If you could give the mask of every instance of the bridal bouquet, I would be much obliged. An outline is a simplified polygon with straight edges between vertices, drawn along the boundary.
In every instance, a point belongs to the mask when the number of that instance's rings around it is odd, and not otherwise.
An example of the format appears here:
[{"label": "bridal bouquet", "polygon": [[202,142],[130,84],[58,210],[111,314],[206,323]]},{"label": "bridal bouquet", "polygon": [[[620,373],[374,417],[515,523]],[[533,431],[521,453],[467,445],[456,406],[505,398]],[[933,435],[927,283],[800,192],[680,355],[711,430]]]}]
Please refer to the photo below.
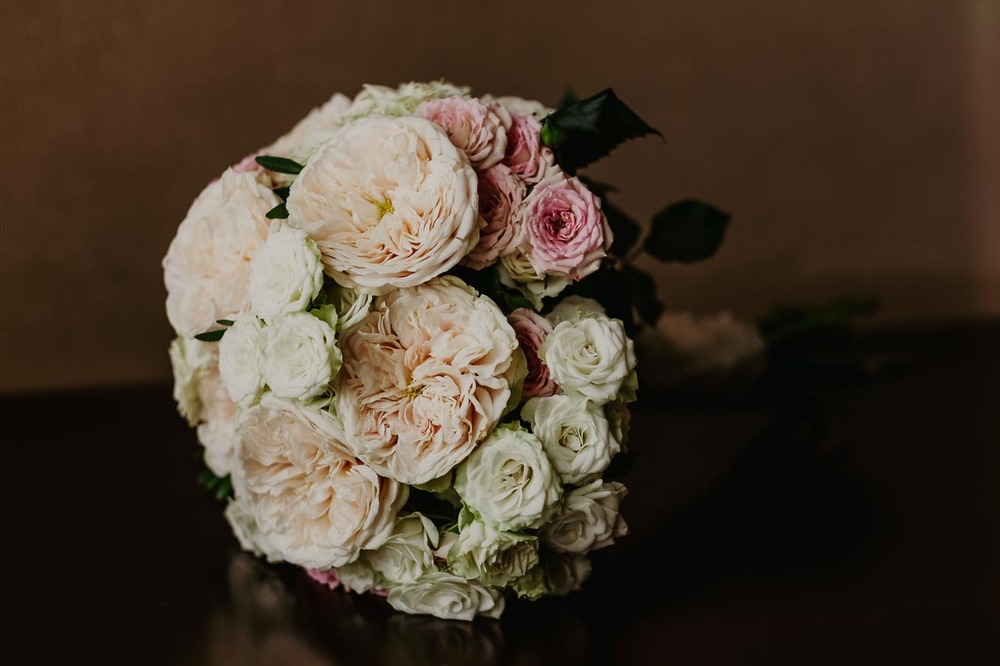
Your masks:
[{"label": "bridal bouquet", "polygon": [[696,200],[681,201],[660,213],[640,246],[640,226],[607,200],[613,189],[578,172],[629,139],[656,134],[609,89],[585,99],[568,98],[556,108],[517,97],[474,96],[468,88],[436,82],[364,87],[353,99],[337,94],[283,136],[229,167],[196,197],[163,258],[167,316],[177,336],[170,346],[177,406],[203,445],[204,481],[227,503],[224,513],[242,547],[270,561],[300,566],[318,581],[353,592],[383,595],[396,610],[448,618],[498,617],[509,599],[565,594],[580,588],[592,568],[587,553],[610,546],[629,531],[620,511],[628,490],[618,478],[628,467],[629,410],[639,385],[633,339],[639,327],[656,321],[662,311],[650,277],[628,260],[642,249],[663,261],[692,261],[715,252],[729,216]]}]

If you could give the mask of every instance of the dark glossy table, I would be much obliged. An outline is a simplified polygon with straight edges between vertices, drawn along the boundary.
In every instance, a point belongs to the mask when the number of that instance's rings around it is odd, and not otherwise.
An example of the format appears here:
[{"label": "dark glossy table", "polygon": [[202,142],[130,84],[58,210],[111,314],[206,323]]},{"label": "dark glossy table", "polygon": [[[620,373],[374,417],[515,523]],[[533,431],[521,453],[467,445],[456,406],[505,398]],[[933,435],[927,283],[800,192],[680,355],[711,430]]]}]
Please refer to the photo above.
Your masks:
[{"label": "dark glossy table", "polygon": [[863,343],[910,354],[909,374],[820,410],[762,408],[680,409],[646,398],[635,409],[633,443],[637,463],[625,479],[631,491],[622,507],[632,533],[613,547],[594,553],[595,571],[582,594],[511,604],[502,620],[468,624],[391,613],[381,600],[327,591],[290,568],[267,567],[238,552],[216,500],[197,483],[196,438],[176,413],[169,386],[8,397],[0,401],[3,424],[3,635],[0,664],[567,664],[1000,664],[1000,327],[986,327],[886,334]]}]

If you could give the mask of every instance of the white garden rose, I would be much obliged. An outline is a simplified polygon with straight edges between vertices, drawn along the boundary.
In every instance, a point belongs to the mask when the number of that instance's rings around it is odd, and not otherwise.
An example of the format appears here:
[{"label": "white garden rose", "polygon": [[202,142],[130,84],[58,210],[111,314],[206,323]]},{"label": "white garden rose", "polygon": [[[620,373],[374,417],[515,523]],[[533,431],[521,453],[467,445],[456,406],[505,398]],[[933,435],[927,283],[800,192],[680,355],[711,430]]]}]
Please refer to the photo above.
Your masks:
[{"label": "white garden rose", "polygon": [[272,234],[256,253],[250,265],[249,291],[254,314],[264,319],[305,310],[323,287],[323,268],[318,247],[301,230],[285,227]]},{"label": "white garden rose", "polygon": [[565,596],[571,592],[579,590],[592,572],[592,564],[589,558],[585,555],[574,553],[562,553],[548,551],[546,557],[544,565],[548,580],[548,593],[558,596]]},{"label": "white garden rose", "polygon": [[558,295],[572,282],[569,278],[559,275],[540,274],[535,269],[528,256],[519,249],[499,257],[496,264],[499,281],[506,286],[517,289],[531,304],[535,310],[541,310],[544,298]]},{"label": "white garden rose", "polygon": [[344,286],[369,289],[383,294],[396,288],[418,285],[456,265],[478,241],[479,226],[477,177],[464,154],[452,144],[444,130],[424,118],[372,116],[354,122],[337,131],[295,179],[287,201],[290,225],[305,231],[320,247],[327,274]]},{"label": "white garden rose", "polygon": [[439,544],[439,533],[433,522],[418,512],[397,518],[391,536],[377,549],[363,552],[364,558],[378,575],[381,581],[392,584],[413,583],[425,574],[435,570],[434,553]]},{"label": "white garden rose", "polygon": [[555,510],[562,494],[562,486],[538,439],[531,433],[513,425],[501,425],[456,469],[455,488],[470,509],[497,530],[508,531],[539,527]]},{"label": "white garden rose", "polygon": [[219,343],[219,371],[231,398],[237,404],[245,405],[253,402],[259,397],[264,388],[263,365],[263,328],[259,319],[251,315],[239,317],[228,327]]},{"label": "white garden rose", "polygon": [[573,321],[592,314],[606,315],[606,309],[596,300],[574,294],[566,297],[553,307],[546,317],[553,327],[564,321]]},{"label": "white garden rose", "polygon": [[629,379],[636,365],[636,359],[633,342],[626,334],[623,323],[619,320],[596,314],[592,314],[572,320],[563,321],[555,326],[538,352],[538,356],[548,367],[551,378],[560,386],[565,394],[582,397],[600,406],[616,398]]},{"label": "white garden rose", "polygon": [[394,609],[415,614],[428,614],[444,619],[472,620],[477,616],[499,618],[504,609],[505,601],[501,592],[453,574],[441,571],[428,574],[415,583],[389,587],[387,601]]},{"label": "white garden rose", "polygon": [[476,579],[487,585],[502,587],[525,575],[538,564],[538,538],[531,535],[498,530],[478,519],[469,516],[463,520],[460,516],[460,534],[448,554],[448,564],[451,571],[468,579]]},{"label": "white garden rose", "polygon": [[259,152],[264,155],[289,158],[303,164],[307,161],[313,151],[333,132],[341,127],[344,122],[351,104],[351,99],[340,93],[336,93],[322,105],[313,109],[288,132],[271,144]]},{"label": "white garden rose", "polygon": [[240,502],[230,499],[224,512],[224,516],[229,524],[235,537],[243,550],[264,558],[269,562],[279,562],[283,561],[282,555],[272,547],[261,533],[253,517]]},{"label": "white garden rose", "polygon": [[334,383],[338,408],[353,452],[384,476],[409,484],[423,484],[444,475],[470,453],[504,415],[519,365],[514,362],[517,345],[516,336],[499,308],[490,299],[480,296],[458,279],[450,276],[437,278],[415,288],[401,289],[380,298],[371,314],[341,335],[344,364]]},{"label": "white garden rose", "polygon": [[311,568],[326,568],[348,564],[357,558],[362,549],[376,549],[391,535],[396,515],[407,499],[407,488],[391,480],[380,477],[369,467],[356,460],[343,445],[344,436],[335,418],[328,412],[278,398],[268,393],[259,404],[248,409],[237,420],[232,480],[236,498],[253,518],[260,532],[273,549],[289,562]]},{"label": "white garden rose", "polygon": [[356,95],[347,111],[347,118],[355,119],[374,114],[396,116],[411,115],[421,103],[434,99],[455,96],[468,96],[471,90],[467,87],[453,85],[445,80],[429,82],[410,82],[404,83],[395,88],[381,85],[365,84],[360,92]]},{"label": "white garden rose", "polygon": [[560,513],[544,526],[541,536],[542,543],[556,551],[582,554],[611,545],[615,539],[628,534],[628,527],[619,512],[620,503],[627,493],[626,487],[618,482],[604,483],[599,479],[567,493]]},{"label": "white garden rose", "polygon": [[267,385],[277,397],[298,400],[307,400],[326,392],[334,375],[340,370],[342,358],[340,349],[336,345],[336,332],[325,322],[309,313],[297,312],[274,319],[264,330],[263,347],[264,366],[263,375]]},{"label": "white garden rose", "polygon": [[521,416],[531,424],[531,429],[541,442],[546,454],[564,484],[578,484],[598,478],[609,464],[613,456],[621,451],[621,441],[613,436],[603,409],[588,400],[576,396],[555,395],[529,400],[522,409]]},{"label": "white garden rose", "polygon": [[179,226],[162,263],[167,294],[166,307],[168,319],[179,336],[191,337],[218,327],[217,320],[233,318],[250,310],[248,280],[250,261],[258,248],[262,246],[272,231],[280,226],[280,221],[266,219],[266,213],[281,201],[268,187],[266,174],[255,172],[238,173],[228,168],[220,178],[208,185],[194,201]]}]

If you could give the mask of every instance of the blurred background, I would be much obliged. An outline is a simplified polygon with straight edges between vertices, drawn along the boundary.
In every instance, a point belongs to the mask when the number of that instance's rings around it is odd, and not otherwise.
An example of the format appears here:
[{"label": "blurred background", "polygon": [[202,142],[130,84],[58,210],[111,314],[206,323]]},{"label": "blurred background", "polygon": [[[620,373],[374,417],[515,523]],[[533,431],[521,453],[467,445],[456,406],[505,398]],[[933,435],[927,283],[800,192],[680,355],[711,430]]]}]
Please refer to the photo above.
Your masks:
[{"label": "blurred background", "polygon": [[292,3],[225,0],[155,3],[2,0],[0,15],[0,393],[27,393],[46,389],[169,382],[167,347],[173,335],[165,317],[161,260],[192,199],[228,165],[276,138],[337,91],[352,97],[364,83],[386,84],[443,78],[484,93],[535,98],[553,106],[569,87],[582,97],[609,87],[664,136],[627,143],[587,172],[618,187],[615,202],[643,222],[669,202],[700,197],[734,216],[721,252],[702,265],[650,265],[669,309],[757,317],[778,304],[818,303],[851,293],[875,296],[883,307],[866,325],[885,328],[971,324],[1000,318],[1000,2],[993,0],[815,0],[811,2],[722,0],[521,1],[493,3],[316,0]]}]

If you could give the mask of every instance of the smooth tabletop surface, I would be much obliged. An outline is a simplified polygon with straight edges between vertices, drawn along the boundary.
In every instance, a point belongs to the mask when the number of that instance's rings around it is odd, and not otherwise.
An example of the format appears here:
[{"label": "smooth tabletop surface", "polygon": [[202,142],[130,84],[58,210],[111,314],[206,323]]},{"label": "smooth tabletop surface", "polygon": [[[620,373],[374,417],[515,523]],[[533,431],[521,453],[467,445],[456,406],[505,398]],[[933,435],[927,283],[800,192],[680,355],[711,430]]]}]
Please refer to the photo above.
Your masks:
[{"label": "smooth tabletop surface", "polygon": [[196,435],[177,414],[169,385],[0,398],[4,426],[3,505],[4,615],[0,662],[10,664],[560,664],[999,664],[1000,649],[1000,326],[881,335],[867,344],[907,353],[911,361],[907,374],[819,409],[763,408],[691,409],[646,398],[634,409],[631,445],[637,461],[624,480],[630,491],[621,508],[632,532],[610,548],[593,553],[594,573],[581,592],[534,602],[514,601],[500,621],[452,622],[393,613],[381,599],[328,591],[292,568],[265,565],[240,552],[216,500],[199,484]]}]

